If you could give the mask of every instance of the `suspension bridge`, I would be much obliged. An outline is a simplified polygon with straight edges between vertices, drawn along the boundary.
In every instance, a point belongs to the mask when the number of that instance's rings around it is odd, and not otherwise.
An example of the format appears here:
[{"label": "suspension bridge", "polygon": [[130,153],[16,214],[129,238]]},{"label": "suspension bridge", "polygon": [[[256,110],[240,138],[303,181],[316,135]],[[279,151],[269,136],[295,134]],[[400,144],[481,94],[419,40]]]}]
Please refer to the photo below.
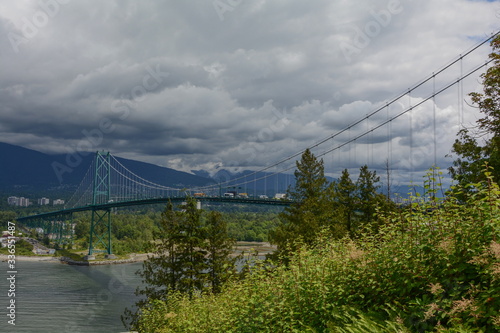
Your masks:
[{"label": "suspension bridge", "polygon": [[230,186],[234,181],[193,188],[175,188],[148,181],[129,170],[116,158],[108,152],[98,151],[84,178],[63,209],[51,212],[18,218],[17,221],[30,228],[40,228],[47,234],[53,235],[57,243],[62,244],[69,241],[73,232],[73,221],[74,213],[87,211],[91,212],[91,220],[89,240],[89,257],[97,252],[105,252],[108,256],[112,254],[111,232],[112,210],[115,208],[159,204],[170,202],[176,203],[184,202],[190,197],[196,198],[197,202],[224,202],[234,204],[274,205],[285,206],[290,204],[289,200],[269,198],[264,195],[257,197],[245,195],[240,195],[235,191],[229,191],[240,186]]},{"label": "suspension bridge", "polygon": [[[224,189],[253,187],[258,182],[267,181],[278,175],[286,174],[295,168],[295,162],[307,148],[314,152],[316,157],[325,159],[331,156],[331,177],[338,176],[343,169],[350,169],[353,164],[366,164],[372,169],[380,169],[383,161],[388,171],[398,171],[411,177],[423,160],[427,169],[438,164],[438,154],[442,145],[439,134],[447,129],[439,128],[436,120],[444,110],[452,109],[457,121],[457,129],[463,128],[466,109],[464,105],[464,82],[468,79],[477,81],[478,76],[494,59],[482,59],[478,62],[477,53],[487,47],[489,41],[500,33],[500,31],[481,41],[449,63],[393,98],[366,112],[363,116],[339,130],[307,147],[254,172],[222,182],[191,188],[176,188],[152,182],[130,171],[116,158],[108,152],[97,152],[94,160],[77,189],[62,210],[18,218],[18,222],[30,228],[41,228],[44,233],[53,235],[58,243],[68,242],[73,232],[74,224],[74,213],[89,211],[91,215],[88,256],[103,251],[107,256],[112,257],[111,228],[112,210],[121,207],[147,205],[170,202],[183,202],[190,196],[201,202],[224,202],[234,204],[289,205],[291,201],[272,199],[257,195],[257,191],[251,196],[228,195]],[[438,97],[444,96],[448,102],[452,94],[457,94],[456,105],[440,109]],[[405,152],[395,152],[395,147],[402,138],[402,131],[408,139]],[[339,158],[347,154],[349,158]],[[422,140],[429,144],[422,145]],[[449,111],[445,116],[450,117]]]}]

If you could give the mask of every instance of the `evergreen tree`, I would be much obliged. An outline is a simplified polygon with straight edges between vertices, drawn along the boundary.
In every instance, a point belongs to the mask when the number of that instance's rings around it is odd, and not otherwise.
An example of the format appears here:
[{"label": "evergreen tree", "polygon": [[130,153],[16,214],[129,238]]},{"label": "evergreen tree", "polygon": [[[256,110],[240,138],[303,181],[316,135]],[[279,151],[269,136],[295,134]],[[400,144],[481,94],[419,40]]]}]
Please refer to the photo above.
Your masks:
[{"label": "evergreen tree", "polygon": [[221,291],[222,285],[231,277],[235,270],[235,264],[237,257],[230,258],[235,244],[235,240],[229,237],[227,223],[219,212],[211,211],[208,216],[206,231],[207,242],[206,246],[208,261],[207,261],[209,276],[208,280],[213,293],[217,293]]},{"label": "evergreen tree", "polygon": [[351,179],[348,170],[344,169],[340,178],[340,179],[332,184],[333,188],[333,199],[336,204],[335,209],[337,219],[339,219],[341,224],[345,225],[345,228],[349,236],[352,237],[354,232],[355,216],[354,214],[356,209],[357,200],[357,186]]},{"label": "evergreen tree", "polygon": [[368,167],[369,166],[365,165],[360,168],[360,173],[356,183],[358,189],[359,195],[359,202],[358,207],[362,214],[360,218],[361,222],[365,225],[369,225],[373,221],[377,206],[380,201],[380,197],[377,191],[379,187],[378,183],[381,178],[376,175],[376,171],[369,171]]},{"label": "evergreen tree", "polygon": [[176,254],[177,265],[180,265],[180,275],[177,282],[177,290],[187,294],[191,297],[197,292],[201,292],[204,288],[206,282],[206,278],[208,266],[205,258],[207,253],[205,249],[206,247],[206,236],[201,219],[201,211],[197,207],[197,201],[193,198],[188,198],[186,203],[183,208],[183,211],[179,213],[182,217],[181,231],[176,240],[174,250]]},{"label": "evergreen tree", "polygon": [[177,258],[176,245],[180,240],[181,236],[182,221],[181,217],[175,210],[170,201],[161,215],[158,230],[154,234],[154,239],[151,243],[152,256],[148,256],[148,259],[143,262],[142,269],[135,273],[141,276],[144,287],[143,289],[137,288],[136,295],[146,297],[141,299],[134,305],[138,308],[135,312],[127,308],[122,318],[123,325],[134,327],[139,319],[141,308],[145,307],[153,300],[159,300],[166,301],[170,292],[179,289],[179,280],[182,273],[182,264]]},{"label": "evergreen tree", "polygon": [[297,169],[294,173],[296,182],[295,188],[288,190],[288,198],[294,202],[280,214],[280,222],[276,229],[270,232],[269,238],[272,244],[276,244],[278,248],[277,254],[287,254],[289,250],[294,250],[296,242],[301,241],[307,244],[312,244],[320,230],[328,226],[332,216],[332,208],[328,198],[328,183],[324,173],[324,168],[323,161],[318,159],[307,149],[302,155],[301,160],[296,162]]},{"label": "evergreen tree", "polygon": [[465,184],[474,184],[484,179],[483,166],[486,161],[493,169],[493,178],[496,182],[500,181],[500,55],[498,52],[500,49],[500,35],[492,40],[491,44],[493,51],[489,56],[493,61],[493,66],[488,69],[487,72],[481,75],[483,82],[483,93],[474,92],[470,94],[473,105],[477,106],[484,115],[484,117],[478,120],[474,128],[460,130],[458,134],[459,138],[454,143],[452,151],[458,155],[458,158],[453,162],[453,166],[449,170],[454,179],[465,188]]},{"label": "evergreen tree", "polygon": [[144,289],[136,289],[136,295],[146,297],[136,302],[137,312],[126,309],[122,320],[126,326],[130,324],[133,328],[141,314],[141,308],[147,307],[149,303],[155,300],[168,301],[169,294],[174,291],[185,293],[192,297],[196,291],[201,291],[204,285],[207,268],[204,249],[204,231],[200,223],[200,212],[197,212],[195,200],[190,198],[184,206],[182,211],[175,211],[170,201],[161,216],[160,224],[151,244],[153,255],[143,262],[143,268],[136,273],[143,278]]},{"label": "evergreen tree", "polygon": [[229,238],[226,223],[218,212],[211,212],[205,225],[202,217],[203,211],[197,208],[197,201],[193,198],[188,198],[186,204],[182,206],[180,211],[175,211],[171,201],[161,215],[160,224],[151,244],[153,253],[143,264],[143,269],[136,273],[142,277],[146,288],[136,290],[137,295],[146,296],[136,303],[137,311],[126,309],[122,320],[126,326],[134,328],[141,314],[141,309],[147,308],[152,301],[159,300],[168,302],[170,292],[180,292],[192,297],[207,290],[209,285],[211,292],[219,292],[223,283],[228,279],[234,269],[235,258],[230,258],[234,241]]}]

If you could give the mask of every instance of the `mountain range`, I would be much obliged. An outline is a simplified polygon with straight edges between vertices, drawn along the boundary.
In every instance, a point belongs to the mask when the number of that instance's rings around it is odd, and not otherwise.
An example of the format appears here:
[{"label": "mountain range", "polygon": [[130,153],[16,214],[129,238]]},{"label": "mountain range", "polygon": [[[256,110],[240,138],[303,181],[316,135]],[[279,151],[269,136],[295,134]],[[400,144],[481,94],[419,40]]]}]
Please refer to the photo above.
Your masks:
[{"label": "mountain range", "polygon": [[[51,155],[19,146],[0,142],[0,195],[9,196],[57,196],[63,197],[71,195],[84,177],[95,156],[95,153],[83,153]],[[294,184],[294,177],[289,174],[274,174],[263,172],[243,171],[236,173],[221,169],[212,175],[204,170],[194,170],[189,173],[134,160],[115,157],[118,161],[130,171],[149,181],[166,186],[178,188],[185,188],[212,185],[220,183],[224,183],[214,194],[219,194],[229,191],[234,191],[251,195],[266,195],[271,197],[278,193],[285,193],[288,186]],[[237,183],[238,187],[231,185]]]},{"label": "mountain range", "polygon": [[[0,142],[0,194],[22,196],[49,193],[72,193],[84,177],[96,154],[87,153],[51,155],[14,145]],[[166,186],[179,187],[202,186],[214,183],[213,179],[143,162],[116,157],[118,161],[131,171],[150,181]]]},{"label": "mountain range", "polygon": [[[95,153],[79,153],[70,155],[66,154],[51,155],[19,146],[0,142],[0,196],[55,196],[64,198],[71,195],[84,177],[95,156]],[[219,189],[210,194],[220,194],[230,191],[252,195],[266,195],[271,197],[278,193],[285,193],[289,186],[294,186],[295,180],[292,174],[275,174],[263,172],[243,171],[237,173],[222,169],[211,175],[206,170],[193,170],[189,173],[134,160],[115,157],[119,162],[129,170],[145,179],[158,184],[178,188],[186,188],[222,184]],[[393,191],[401,193],[404,198],[408,190],[408,186],[393,186]],[[329,181],[335,180],[327,177]],[[231,184],[238,184],[236,187]]]}]

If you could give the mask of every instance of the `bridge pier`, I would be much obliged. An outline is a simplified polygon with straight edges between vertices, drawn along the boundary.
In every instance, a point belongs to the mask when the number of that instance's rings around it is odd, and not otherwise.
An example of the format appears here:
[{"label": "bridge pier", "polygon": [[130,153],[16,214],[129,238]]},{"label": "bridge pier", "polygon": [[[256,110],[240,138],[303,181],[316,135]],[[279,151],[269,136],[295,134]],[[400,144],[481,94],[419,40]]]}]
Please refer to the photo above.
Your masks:
[{"label": "bridge pier", "polygon": [[[90,230],[89,249],[88,256],[92,256],[94,252],[105,252],[107,256],[112,255],[111,236],[111,209],[101,210],[92,209],[92,216]],[[100,245],[104,246],[104,250],[95,250],[94,248]]]},{"label": "bridge pier", "polygon": [[[111,180],[110,169],[111,171],[110,160],[110,153],[99,152],[96,152],[95,165],[95,170],[93,182],[92,213],[89,242],[89,248],[88,257],[93,256],[94,252],[105,252],[107,257],[112,257],[111,234],[111,208],[100,209],[96,208],[96,205],[110,202]],[[101,246],[105,249],[95,250],[95,248]]]}]

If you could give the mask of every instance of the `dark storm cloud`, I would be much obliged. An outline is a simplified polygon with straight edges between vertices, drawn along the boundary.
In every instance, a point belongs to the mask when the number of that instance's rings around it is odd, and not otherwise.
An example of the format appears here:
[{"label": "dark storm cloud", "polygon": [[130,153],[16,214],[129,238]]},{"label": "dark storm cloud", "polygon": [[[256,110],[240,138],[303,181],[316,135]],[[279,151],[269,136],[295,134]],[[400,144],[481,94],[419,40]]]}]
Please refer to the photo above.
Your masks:
[{"label": "dark storm cloud", "polygon": [[[261,167],[320,141],[370,113],[471,46],[471,36],[479,40],[499,25],[494,13],[499,4],[468,1],[409,1],[385,0],[353,2],[320,0],[308,1],[263,0],[248,2],[226,2],[223,10],[213,1],[165,1],[161,2],[44,0],[39,2],[25,1],[0,1],[0,140],[53,153],[65,153],[80,149],[107,149],[115,154],[188,170],[201,168],[214,169],[223,165]],[[367,141],[374,143],[374,163],[382,163],[390,143],[394,155],[406,156],[408,148],[430,150],[439,141],[440,156],[445,156],[459,125],[456,120],[457,95],[451,92],[411,113],[413,129],[409,128],[409,115],[392,121],[389,134],[386,126],[356,141],[360,148]],[[427,86],[400,101],[390,111],[383,110],[336,138],[326,147],[318,147],[318,153],[359,135],[425,97],[432,89]],[[471,65],[486,58],[488,50],[484,49],[470,58]],[[438,77],[437,85],[457,78],[457,71]],[[437,136],[431,138],[428,133],[434,131],[433,116],[437,109]],[[475,89],[478,82],[471,79],[464,89]],[[341,149],[352,155],[354,144]]]}]

